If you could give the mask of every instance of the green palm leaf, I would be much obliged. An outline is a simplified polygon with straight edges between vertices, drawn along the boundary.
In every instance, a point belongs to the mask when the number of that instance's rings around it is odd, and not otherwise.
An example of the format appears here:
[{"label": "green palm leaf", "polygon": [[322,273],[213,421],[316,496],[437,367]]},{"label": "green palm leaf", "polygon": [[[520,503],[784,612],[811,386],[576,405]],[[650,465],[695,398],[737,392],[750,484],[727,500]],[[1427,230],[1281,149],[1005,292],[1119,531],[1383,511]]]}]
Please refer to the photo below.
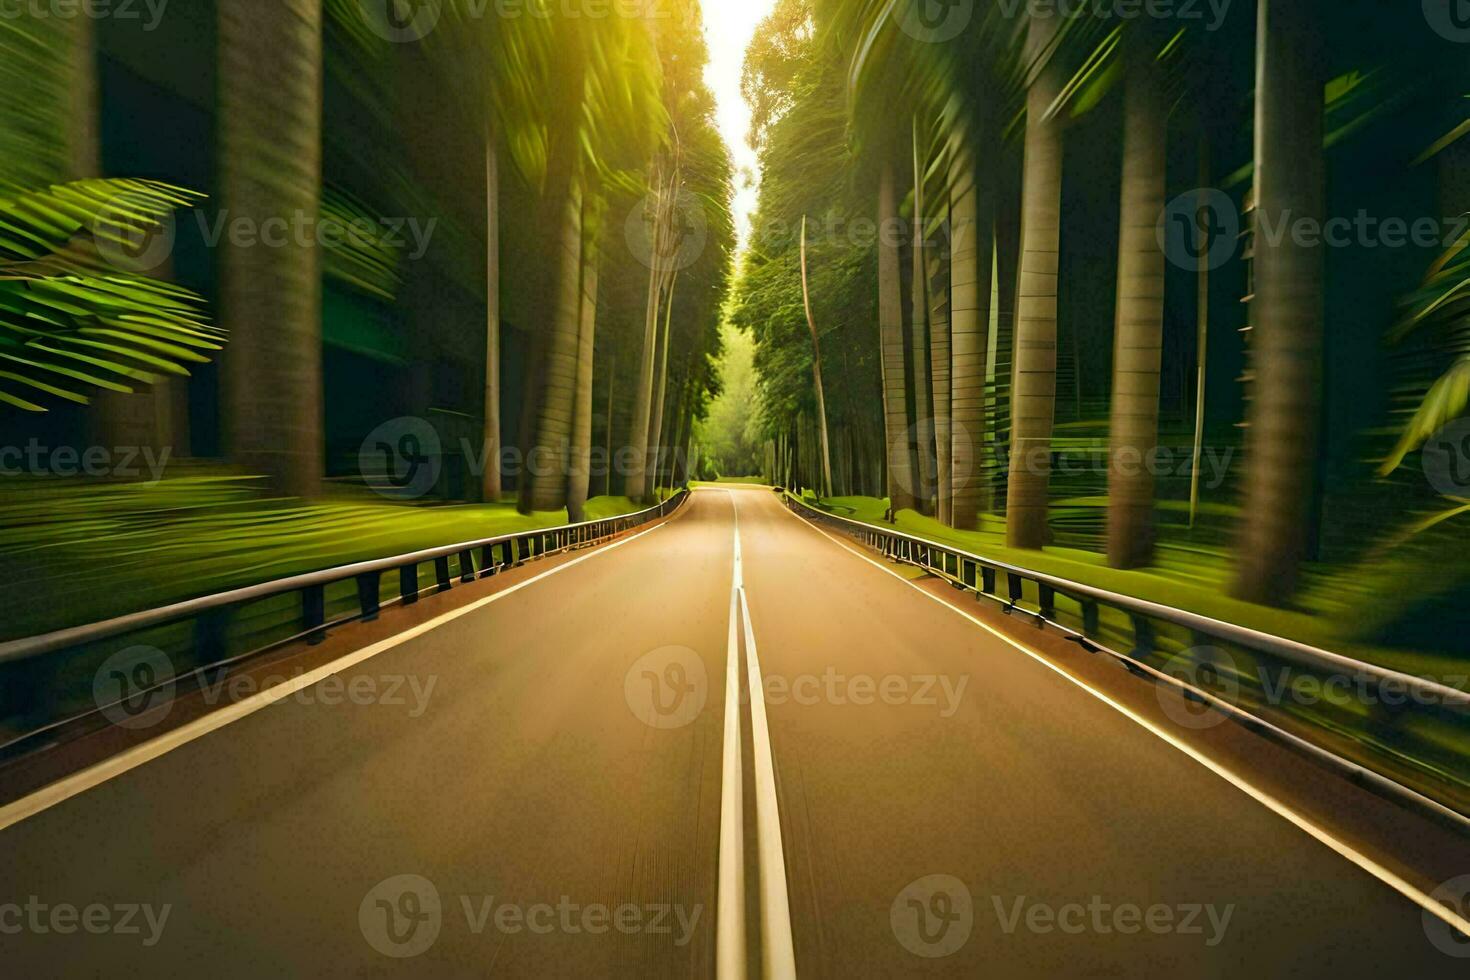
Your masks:
[{"label": "green palm leaf", "polygon": [[174,211],[202,199],[200,195],[151,180],[83,180],[0,200],[0,402],[31,412],[46,411],[47,398],[86,404],[93,389],[129,392],[163,374],[187,376],[186,363],[208,363],[208,353],[222,349],[224,331],[208,322],[202,300],[189,290],[147,277],[145,255],[136,254],[136,245],[155,243],[164,254]]}]

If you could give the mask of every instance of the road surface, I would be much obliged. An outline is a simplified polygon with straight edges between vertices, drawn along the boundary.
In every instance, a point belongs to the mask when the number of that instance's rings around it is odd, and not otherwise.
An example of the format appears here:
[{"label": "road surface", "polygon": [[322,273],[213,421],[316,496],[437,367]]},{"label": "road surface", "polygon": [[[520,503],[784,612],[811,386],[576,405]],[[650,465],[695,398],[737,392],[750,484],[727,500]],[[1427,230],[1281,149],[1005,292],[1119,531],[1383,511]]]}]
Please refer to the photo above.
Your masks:
[{"label": "road surface", "polygon": [[[744,958],[782,968],[779,934],[788,927],[795,971],[804,976],[1436,977],[1464,975],[1451,936],[1349,844],[1315,836],[1126,712],[787,512],[767,490],[701,490],[675,519],[603,548],[467,588],[454,607],[422,603],[415,619],[341,631],[334,674],[258,711],[251,696],[211,731],[179,729],[53,795],[0,808],[0,974],[17,977],[74,976],[713,976],[721,953],[720,914],[744,913]],[[754,662],[765,694],[763,725],[742,691],[728,714],[728,679],[750,677]],[[761,834],[759,808],[778,818],[779,835]],[[738,832],[721,837],[722,812],[739,814]]]}]

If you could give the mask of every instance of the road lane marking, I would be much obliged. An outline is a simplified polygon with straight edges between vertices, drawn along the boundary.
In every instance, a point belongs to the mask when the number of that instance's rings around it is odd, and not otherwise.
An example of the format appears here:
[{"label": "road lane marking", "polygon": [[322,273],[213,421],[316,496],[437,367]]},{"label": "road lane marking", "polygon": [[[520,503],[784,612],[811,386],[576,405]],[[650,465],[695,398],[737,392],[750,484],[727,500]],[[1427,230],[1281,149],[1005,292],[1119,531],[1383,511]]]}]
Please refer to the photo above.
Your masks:
[{"label": "road lane marking", "polygon": [[222,708],[49,785],[0,808],[0,831],[109,781],[215,731],[346,670],[563,571],[610,552],[667,526],[667,521],[569,561],[501,591],[444,614],[387,639],[375,643],[301,675]]},{"label": "road lane marking", "polygon": [[1203,766],[1325,846],[1463,934],[1470,935],[1470,921],[1373,859],[1332,835],[1309,818],[1142,716],[1053,663],[1047,657],[928,590],[793,513],[782,504],[780,510],[832,543],[898,580],[926,597],[947,608],[1043,665]]},{"label": "road lane marking", "polygon": [[718,870],[717,935],[717,979],[736,980],[745,976],[747,963],[746,943],[743,804],[743,772],[740,716],[740,637],[738,616],[741,581],[741,556],[737,514],[734,535],[734,558],[727,652],[724,708],[725,712]]},{"label": "road lane marking", "polygon": [[782,980],[795,977],[794,949],[781,829],[775,783],[773,760],[764,700],[764,691],[747,596],[743,587],[739,592],[745,635],[753,742],[753,760],[760,870],[764,977]]},{"label": "road lane marking", "polygon": [[740,721],[740,640],[743,635],[750,703],[758,865],[762,975],[773,980],[793,980],[796,976],[785,863],[770,737],[763,695],[764,690],[744,579],[738,505],[735,491],[725,490],[730,499],[734,528],[732,594],[725,705],[725,751],[722,784],[722,811],[717,924],[717,978],[731,980],[747,976],[745,897],[743,778]]}]

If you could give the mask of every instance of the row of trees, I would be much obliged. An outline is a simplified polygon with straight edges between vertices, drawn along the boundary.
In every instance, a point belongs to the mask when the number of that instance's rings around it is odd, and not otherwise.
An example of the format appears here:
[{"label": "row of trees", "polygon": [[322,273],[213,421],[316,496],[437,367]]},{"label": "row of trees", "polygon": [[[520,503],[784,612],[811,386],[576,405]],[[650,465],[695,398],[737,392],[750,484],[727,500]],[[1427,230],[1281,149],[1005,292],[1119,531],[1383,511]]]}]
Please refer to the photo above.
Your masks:
[{"label": "row of trees", "polygon": [[[407,335],[406,404],[417,415],[443,399],[431,367],[483,345],[483,401],[451,406],[483,417],[482,498],[497,501],[506,490],[500,464],[506,446],[532,461],[514,487],[522,510],[568,510],[577,518],[594,490],[648,499],[679,455],[657,449],[687,436],[719,384],[708,360],[719,351],[718,323],[733,251],[731,167],[701,75],[706,60],[698,0],[663,0],[593,17],[550,2],[519,17],[498,17],[494,6],[459,0],[405,8],[346,0],[214,0],[212,21],[188,26],[216,39],[215,179],[209,203],[166,182],[101,179],[97,27],[89,18],[25,17],[5,27],[7,93],[0,104],[0,197],[11,228],[25,220],[30,248],[0,257],[31,262],[26,290],[67,290],[38,329],[0,334],[0,354],[18,367],[2,376],[24,391],[85,403],[98,430],[153,410],[144,391],[220,349],[222,446],[229,459],[288,495],[315,496],[327,472],[323,349],[323,290],[337,290],[400,324]],[[212,262],[216,275],[192,291],[164,284],[172,267],[128,269],[76,259],[79,242],[94,257],[166,228],[168,212],[194,205],[262,229],[275,219],[413,217],[437,230],[420,257],[386,240],[294,238],[281,248],[221,239]],[[634,460],[620,489],[610,475],[593,487],[593,447]],[[81,351],[106,345],[85,371],[38,358],[35,350]],[[137,305],[118,311],[115,297],[78,289],[109,282]],[[0,392],[16,409],[44,410],[45,400]],[[140,36],[114,39],[123,49],[151,43]],[[477,325],[464,314],[475,304],[484,314]],[[113,34],[140,28],[107,22]],[[67,389],[52,383],[67,369]]]},{"label": "row of trees", "polygon": [[[1180,211],[1182,226],[1165,220],[1170,188],[1230,187],[1252,223],[1320,223],[1328,217],[1328,149],[1391,125],[1400,169],[1453,123],[1466,63],[1420,14],[1351,3],[1328,10],[1312,0],[1266,0],[1232,9],[1224,24],[1180,17],[1094,17],[1094,5],[980,3],[960,26],[932,21],[920,0],[782,0],[751,48],[745,84],[757,112],[752,137],[766,164],[756,242],[738,298],[737,320],[757,335],[773,476],[834,492],[875,492],[892,503],[973,530],[988,511],[1003,515],[1010,547],[1041,549],[1053,534],[1059,395],[1091,378],[1107,393],[1106,554],[1114,568],[1136,568],[1153,560],[1157,504],[1152,459],[1160,444],[1160,405],[1169,363],[1198,363],[1196,447],[1203,435],[1210,309],[1246,299],[1248,356],[1231,414],[1246,434],[1233,592],[1254,602],[1286,602],[1318,544],[1327,439],[1323,428],[1327,260],[1322,243],[1293,234],[1249,234],[1222,273],[1209,234],[1239,216],[1209,210],[1225,193],[1195,195]],[[842,347],[845,359],[827,393],[838,450],[836,486],[823,484],[814,395],[802,375],[812,347],[798,335],[796,247],[785,233],[805,215],[835,215],[835,233],[816,249],[823,351]],[[1083,293],[1101,274],[1111,275],[1111,357],[1093,369],[1080,342],[1109,311]],[[1075,217],[1082,182],[1112,189],[1113,225]],[[1445,259],[1437,294],[1462,315],[1463,265]],[[1428,425],[1422,408],[1410,426],[1419,442],[1466,406],[1440,398]],[[1095,173],[1066,173],[1069,160],[1111,158]],[[1091,250],[1098,259],[1081,268],[1073,257]],[[1462,126],[1431,149],[1452,148]],[[876,235],[853,234],[859,216]],[[1111,245],[1091,246],[1100,226]],[[1195,406],[1181,384],[1175,401]]]}]

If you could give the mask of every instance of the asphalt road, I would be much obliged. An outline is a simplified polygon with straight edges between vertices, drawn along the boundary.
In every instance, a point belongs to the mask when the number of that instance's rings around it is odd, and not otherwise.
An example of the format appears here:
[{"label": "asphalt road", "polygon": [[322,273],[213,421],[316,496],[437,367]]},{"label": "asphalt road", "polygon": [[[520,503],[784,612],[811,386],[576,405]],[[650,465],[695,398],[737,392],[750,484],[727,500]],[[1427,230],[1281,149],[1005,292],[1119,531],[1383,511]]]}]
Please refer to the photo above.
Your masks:
[{"label": "asphalt road", "polygon": [[[786,512],[768,491],[703,491],[671,522],[517,580],[478,584],[471,603],[426,613],[326,680],[190,740],[122,772],[0,831],[0,976],[683,976],[715,974],[720,889],[742,878],[751,961],[760,960],[762,892],[784,890],[797,972],[809,976],[1462,977],[1470,961],[1451,956],[1417,904],[1113,706]],[[747,708],[739,712],[742,872],[722,864],[720,825],[727,759],[726,662],[733,648],[744,672],[758,648],[783,862],[763,866],[757,822],[761,728]],[[732,590],[743,583],[751,634],[731,627]]]}]

